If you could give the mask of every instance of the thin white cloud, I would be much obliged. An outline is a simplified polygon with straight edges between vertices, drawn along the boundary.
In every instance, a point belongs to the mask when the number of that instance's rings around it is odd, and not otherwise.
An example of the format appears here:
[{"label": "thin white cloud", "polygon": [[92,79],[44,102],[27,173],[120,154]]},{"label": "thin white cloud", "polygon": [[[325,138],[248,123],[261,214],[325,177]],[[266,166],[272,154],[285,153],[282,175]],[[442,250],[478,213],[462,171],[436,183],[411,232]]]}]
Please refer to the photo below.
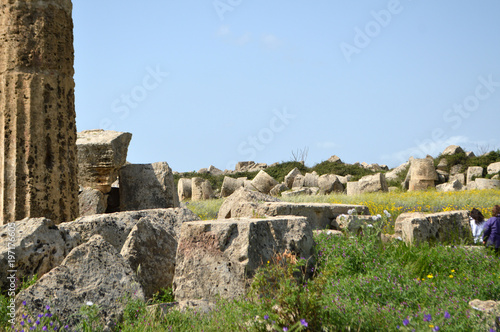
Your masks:
[{"label": "thin white cloud", "polygon": [[339,145],[334,142],[328,141],[325,141],[321,142],[316,142],[316,146],[321,149],[330,149],[338,147],[338,146]]},{"label": "thin white cloud", "polygon": [[249,33],[245,33],[236,39],[236,43],[239,45],[245,45],[251,42],[251,34]]},{"label": "thin white cloud", "polygon": [[217,32],[217,35],[220,36],[227,36],[231,34],[231,32],[229,26],[225,25],[221,25],[223,26],[220,26]]},{"label": "thin white cloud", "polygon": [[274,50],[280,48],[283,43],[278,37],[273,34],[267,34],[263,36],[262,37],[261,41],[265,48]]}]

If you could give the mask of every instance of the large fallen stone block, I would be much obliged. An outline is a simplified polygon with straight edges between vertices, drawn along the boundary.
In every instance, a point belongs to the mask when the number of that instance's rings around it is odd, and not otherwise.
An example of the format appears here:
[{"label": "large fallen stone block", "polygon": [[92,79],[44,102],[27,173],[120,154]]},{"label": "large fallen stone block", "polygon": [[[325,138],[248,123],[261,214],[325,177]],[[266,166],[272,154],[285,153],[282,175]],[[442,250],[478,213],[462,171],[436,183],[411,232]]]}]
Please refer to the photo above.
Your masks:
[{"label": "large fallen stone block", "polygon": [[234,193],[238,188],[244,187],[244,179],[242,178],[238,178],[238,179],[226,176],[227,177],[224,177],[223,183],[221,189],[221,197],[227,197]]},{"label": "large fallen stone block", "polygon": [[[244,214],[247,210],[243,211],[240,211],[241,207],[242,209],[241,202],[251,202],[257,206],[259,202],[282,202],[279,199],[274,197],[250,190],[246,188],[240,188],[227,198],[221,206],[218,213],[218,219],[226,219],[235,218],[236,216]],[[247,209],[246,205],[244,208]]]},{"label": "large fallen stone block", "polygon": [[89,188],[84,188],[79,194],[79,216],[85,216],[105,213],[107,208],[107,195],[104,195],[100,190]]},{"label": "large fallen stone block", "polygon": [[87,130],[77,134],[78,178],[79,185],[100,190],[104,193],[108,193],[111,189],[112,184],[117,178],[120,167],[125,166],[128,149],[132,134],[122,132],[98,130]]},{"label": "large fallen stone block", "polygon": [[496,189],[500,188],[500,180],[494,179],[493,179],[476,178],[475,181],[471,182],[467,184],[467,189],[470,190],[481,190],[492,189]]},{"label": "large fallen stone block", "polygon": [[192,201],[198,201],[207,200],[215,198],[214,192],[209,180],[197,177],[193,178],[192,179],[192,198],[191,196]]},{"label": "large fallen stone block", "polygon": [[312,172],[314,173],[306,173],[304,177],[304,186],[307,187],[319,187],[318,182],[319,177],[316,172]]},{"label": "large fallen stone block", "polygon": [[323,229],[330,228],[339,229],[335,222],[338,215],[347,214],[349,210],[355,209],[358,214],[369,214],[369,210],[366,206],[358,205],[335,204],[321,203],[293,203],[277,201],[265,201],[266,197],[246,193],[242,191],[235,195],[227,199],[232,201],[225,207],[226,201],[220,208],[218,219],[241,218],[264,217],[287,216],[301,216],[306,217],[312,229]]},{"label": "large fallen stone block", "polygon": [[430,241],[442,243],[459,243],[462,241],[472,243],[472,235],[469,220],[469,211],[451,211],[449,212],[443,212],[428,214],[418,212],[414,213],[404,213],[399,216],[395,223],[395,235],[401,237],[405,242],[410,244]]},{"label": "large fallen stone block", "polygon": [[[65,257],[73,248],[79,244],[78,240],[70,236],[68,232],[60,228],[51,220],[44,218],[35,218],[31,219],[26,219],[0,226],[0,271],[0,289],[7,290],[8,276],[10,275],[7,270],[16,270],[16,277],[21,279],[37,274],[39,278],[61,263]],[[9,251],[15,252],[15,266],[9,266]]]},{"label": "large fallen stone block", "polygon": [[386,192],[388,191],[388,187],[384,173],[377,173],[377,174],[365,176],[361,178],[358,182],[358,189],[360,193]]},{"label": "large fallen stone block", "polygon": [[[18,314],[37,313],[44,312],[46,304],[57,310],[57,315],[59,319],[69,325],[73,331],[78,325],[80,318],[78,314],[82,306],[89,302],[99,306],[101,322],[109,329],[119,322],[123,314],[126,304],[125,297],[129,295],[131,299],[144,300],[144,295],[135,277],[134,272],[115,248],[100,236],[96,235],[86,243],[79,246],[72,250],[60,265],[46,274],[33,285],[20,293],[15,298]],[[23,306],[23,301],[27,303]]]},{"label": "large fallen stone block", "polygon": [[177,251],[177,260],[174,281],[174,294],[177,301],[203,299],[214,300],[219,296],[223,298],[235,298],[244,294],[258,267],[271,260],[275,254],[287,251],[307,259],[312,256],[314,244],[312,230],[305,217],[277,217],[266,219],[237,219],[195,222],[189,222],[182,225],[181,235]]},{"label": "large fallen stone block", "polygon": [[432,158],[425,158],[423,159],[413,159],[411,162],[410,169],[408,173],[407,180],[409,183],[409,191],[414,191],[425,190],[435,187],[435,182],[438,181],[438,175],[434,166],[434,162]]},{"label": "large fallen stone block", "polygon": [[491,175],[491,174],[495,174],[500,173],[500,162],[495,162],[497,163],[493,163],[489,165],[488,165],[487,169],[487,173]]},{"label": "large fallen stone block", "polygon": [[346,183],[346,192],[348,196],[353,196],[361,194],[361,192],[359,188],[359,182],[357,181],[351,181]]},{"label": "large fallen stone block", "polygon": [[136,211],[123,212],[90,216],[79,218],[72,222],[60,224],[60,228],[70,234],[70,236],[78,238],[78,245],[85,242],[95,235],[101,235],[104,239],[115,247],[120,252],[131,231],[140,221],[147,221],[157,223],[162,223],[167,231],[172,231],[178,239],[180,231],[181,223],[188,221],[196,221],[200,218],[187,208],[171,208],[169,209],[163,209]]},{"label": "large fallen stone block", "polygon": [[454,181],[442,184],[436,186],[436,191],[441,192],[445,192],[460,191],[464,189],[464,187],[461,182],[458,179]]},{"label": "large fallen stone block", "polygon": [[296,176],[301,174],[300,170],[297,168],[295,168],[289,172],[285,177],[284,179],[284,183],[288,188],[292,188]]},{"label": "large fallen stone block", "polygon": [[323,195],[333,193],[331,192],[339,193],[343,193],[344,191],[344,185],[342,184],[337,176],[332,174],[324,174],[319,177],[318,180],[319,194]]},{"label": "large fallen stone block", "polygon": [[162,289],[166,289],[172,286],[175,268],[177,244],[177,235],[161,220],[151,220],[143,219],[134,226],[128,236],[122,248],[120,253],[129,264],[132,270],[136,272],[137,278],[147,298],[151,298],[154,294]]},{"label": "large fallen stone block", "polygon": [[174,182],[173,173],[167,162],[160,162],[151,164],[130,164],[123,167],[120,171],[120,211],[132,211],[149,209],[170,208],[179,207],[179,200],[176,188]]},{"label": "large fallen stone block", "polygon": [[269,193],[278,183],[277,181],[264,171],[262,169],[252,181],[252,186],[260,192],[265,194],[269,194]]},{"label": "large fallen stone block", "polygon": [[482,178],[483,176],[483,167],[477,166],[472,166],[467,168],[466,178],[467,184],[472,182],[473,181],[477,178]]},{"label": "large fallen stone block", "polygon": [[179,200],[180,201],[191,199],[192,195],[192,180],[187,178],[180,178],[178,182],[177,189]]}]

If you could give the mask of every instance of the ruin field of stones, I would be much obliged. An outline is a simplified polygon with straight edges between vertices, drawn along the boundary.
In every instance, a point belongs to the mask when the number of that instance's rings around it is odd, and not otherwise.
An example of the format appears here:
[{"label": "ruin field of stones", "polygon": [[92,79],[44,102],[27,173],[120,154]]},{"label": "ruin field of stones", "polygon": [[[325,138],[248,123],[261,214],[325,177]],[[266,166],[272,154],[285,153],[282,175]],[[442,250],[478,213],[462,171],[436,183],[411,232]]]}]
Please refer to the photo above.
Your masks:
[{"label": "ruin field of stones", "polygon": [[72,4],[70,0],[0,1],[0,331],[399,331],[500,331],[500,257],[472,234],[471,209],[478,209],[486,219],[492,217],[492,208],[500,203],[500,149],[479,155],[452,144],[438,155],[411,159],[395,168],[368,162],[346,163],[336,154],[311,167],[298,160],[269,165],[249,160],[237,162],[235,169],[222,170],[212,165],[194,172],[177,172],[164,160],[141,165],[127,162],[128,147],[134,136],[130,133],[99,129],[76,132]]}]

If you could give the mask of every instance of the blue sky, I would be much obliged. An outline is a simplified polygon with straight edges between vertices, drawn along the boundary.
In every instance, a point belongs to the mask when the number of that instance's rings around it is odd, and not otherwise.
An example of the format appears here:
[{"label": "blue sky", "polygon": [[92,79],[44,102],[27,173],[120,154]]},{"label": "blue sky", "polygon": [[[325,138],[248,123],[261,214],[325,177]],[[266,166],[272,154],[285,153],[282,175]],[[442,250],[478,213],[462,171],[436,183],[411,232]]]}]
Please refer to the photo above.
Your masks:
[{"label": "blue sky", "polygon": [[436,155],[452,143],[474,151],[500,148],[500,2],[496,0],[468,1],[462,0],[310,1],[219,0],[185,1],[73,0],[77,131],[99,128],[133,133],[127,160],[133,163],[167,161],[175,171],[190,171],[213,165],[221,169],[233,168],[236,161],[250,160],[269,163],[291,160],[293,151],[308,148],[306,164],[311,166],[336,154],[347,163],[362,162],[385,164],[394,167],[414,156]]}]

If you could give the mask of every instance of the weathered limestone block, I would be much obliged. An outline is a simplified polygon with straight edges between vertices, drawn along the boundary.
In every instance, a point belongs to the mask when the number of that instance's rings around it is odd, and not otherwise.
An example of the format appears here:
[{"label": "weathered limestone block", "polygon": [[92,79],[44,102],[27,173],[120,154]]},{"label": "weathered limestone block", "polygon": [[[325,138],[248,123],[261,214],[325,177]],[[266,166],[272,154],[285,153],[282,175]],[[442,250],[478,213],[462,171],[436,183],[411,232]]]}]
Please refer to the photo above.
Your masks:
[{"label": "weathered limestone block", "polygon": [[443,151],[442,155],[454,155],[460,153],[464,153],[464,151],[460,146],[454,145],[450,145]]},{"label": "weathered limestone block", "polygon": [[56,224],[75,219],[78,215],[78,201],[76,133],[74,97],[73,63],[74,59],[73,38],[72,5],[70,0],[24,1],[0,0],[0,7],[0,223],[2,224],[26,218],[44,217],[53,220]]},{"label": "weathered limestone block", "polygon": [[[249,202],[255,205],[255,207],[261,202],[282,202],[277,198],[263,194],[259,192],[252,191],[246,188],[238,188],[232,195],[227,198],[221,206],[218,213],[218,219],[226,219],[235,218],[239,215],[244,215],[245,212],[239,211],[242,207],[241,203]],[[247,209],[246,205],[244,209]]]},{"label": "weathered limestone block", "polygon": [[446,159],[445,158],[441,158],[443,159],[440,159],[439,164],[438,162],[437,169],[439,170],[446,171],[448,166],[448,163]]},{"label": "weathered limestone block", "polygon": [[282,192],[289,190],[289,189],[285,184],[281,183],[282,184],[278,184],[274,187],[271,190],[269,194],[272,196],[280,196]]},{"label": "weathered limestone block", "polygon": [[331,156],[327,161],[333,163],[342,163],[341,158],[335,155]]},{"label": "weathered limestone block", "polygon": [[467,184],[475,180],[475,178],[482,178],[483,176],[483,168],[479,166],[472,166],[467,169],[466,181],[467,179]]},{"label": "weathered limestone block", "polygon": [[324,174],[318,178],[318,180],[319,194],[322,195],[329,194],[333,192],[338,193],[342,193],[344,190],[344,185],[342,184],[337,176],[332,174]]},{"label": "weathered limestone block", "polygon": [[449,178],[449,173],[445,171],[439,170],[440,169],[436,170],[438,176],[438,180],[437,183],[442,184],[448,182]]},{"label": "weathered limestone block", "polygon": [[225,176],[223,182],[221,189],[221,197],[227,197],[234,193],[238,188],[244,187],[244,182],[243,178],[239,178],[237,179],[230,177]]},{"label": "weathered limestone block", "polygon": [[455,180],[455,181],[442,184],[436,186],[436,190],[439,192],[443,192],[460,191],[464,189],[464,187],[462,183],[458,180]]},{"label": "weathered limestone block", "polygon": [[407,171],[411,163],[407,162],[403,164],[386,173],[385,172],[386,181],[395,181],[399,179],[399,175],[404,172]]},{"label": "weathered limestone block", "polygon": [[388,191],[388,188],[384,173],[377,173],[377,174],[365,176],[361,178],[358,182],[358,189],[360,193],[386,192]]},{"label": "weathered limestone block", "polygon": [[223,173],[223,171],[219,169],[212,165],[208,168],[208,173],[215,176],[222,175]]},{"label": "weathered limestone block", "polygon": [[293,186],[294,181],[296,177],[297,176],[302,174],[298,168],[295,168],[292,170],[285,176],[284,181],[285,185],[289,188],[292,188]]},{"label": "weathered limestone block", "polygon": [[373,227],[373,224],[377,222],[377,217],[372,216],[364,215],[352,215],[342,214],[337,217],[336,222],[338,225],[338,229],[342,230],[347,231],[354,234],[361,234],[364,227]]},{"label": "weathered limestone block", "polygon": [[146,220],[140,220],[132,229],[122,248],[120,253],[134,271],[146,297],[151,299],[154,294],[162,289],[166,289],[172,286],[175,268],[177,244],[176,234],[162,221]]},{"label": "weathered limestone block", "polygon": [[105,131],[100,129],[98,130],[89,130],[78,133],[77,137],[78,165],[78,183],[82,186],[100,190],[104,193],[108,193],[111,189],[111,187],[118,177],[119,169],[125,165],[127,156],[128,147],[133,134],[113,131]]},{"label": "weathered limestone block", "polygon": [[79,206],[80,216],[85,216],[105,213],[107,208],[107,197],[100,190],[89,188],[84,188],[79,194]]},{"label": "weathered limestone block", "polygon": [[476,310],[486,313],[486,319],[488,323],[486,330],[491,331],[498,331],[500,328],[500,301],[498,302],[492,300],[484,301],[478,299],[474,299],[468,303],[470,307]]},{"label": "weathered limestone block", "polygon": [[404,213],[399,216],[395,223],[395,235],[400,237],[408,244],[430,241],[445,243],[458,243],[463,240],[466,241],[472,241],[472,237],[468,211],[452,211],[450,212],[443,212],[428,214],[418,212],[414,213]]},{"label": "weathered limestone block", "polygon": [[[0,226],[0,267],[0,289],[4,290],[8,289],[7,285],[8,267],[8,253],[9,249],[15,252],[15,258],[16,266],[11,270],[17,270],[16,275],[19,279],[37,274],[39,278],[61,263],[66,255],[75,247],[78,245],[78,234],[75,239],[66,231],[57,227],[54,222],[45,218],[36,218],[32,219],[27,219]],[[9,248],[10,242],[15,246]]]},{"label": "weathered limestone block", "polygon": [[318,182],[319,177],[316,172],[312,172],[314,173],[306,173],[304,179],[304,186],[307,187],[319,187]]},{"label": "weathered limestone block", "polygon": [[465,174],[463,173],[457,173],[459,174],[450,175],[449,180],[449,182],[455,182],[453,181],[457,180],[464,186],[466,185],[465,176]]},{"label": "weathered limestone block", "polygon": [[495,162],[497,163],[493,163],[489,165],[488,165],[487,169],[487,173],[491,175],[492,174],[496,174],[500,172],[500,162]]},{"label": "weathered limestone block", "polygon": [[192,201],[198,201],[207,200],[215,198],[212,187],[209,181],[205,179],[196,177],[192,179],[192,198],[191,196]]},{"label": "weathered limestone block", "polygon": [[452,166],[450,170],[450,175],[453,175],[458,174],[464,172],[463,170],[464,166],[462,164],[459,164]]},{"label": "weathered limestone block", "polygon": [[252,185],[260,192],[268,195],[272,188],[278,184],[278,182],[264,171],[262,169],[252,181]]},{"label": "weathered limestone block", "polygon": [[177,185],[177,189],[179,200],[180,201],[191,199],[192,195],[192,180],[187,178],[180,178]]},{"label": "weathered limestone block", "polygon": [[467,189],[470,190],[479,190],[492,189],[496,189],[500,188],[500,180],[494,179],[490,179],[478,178],[472,182],[467,185]]},{"label": "weathered limestone block", "polygon": [[181,225],[183,222],[199,220],[199,217],[187,208],[172,208],[168,209],[161,209],[123,212],[90,216],[79,218],[72,222],[61,224],[59,228],[69,233],[71,237],[77,237],[79,240],[78,245],[87,241],[94,235],[100,235],[109,243],[115,247],[118,251],[122,250],[123,245],[127,239],[131,231],[138,222],[145,221],[153,223],[162,223],[168,231],[172,231],[177,238],[179,234]]},{"label": "weathered limestone block", "polygon": [[347,214],[349,210],[354,209],[360,214],[369,214],[369,210],[366,206],[358,205],[333,204],[323,203],[296,203],[282,202],[278,200],[272,200],[272,197],[240,190],[228,198],[220,208],[218,217],[219,219],[240,218],[287,216],[305,216],[313,229],[337,228],[335,220],[340,214]]},{"label": "weathered limestone block", "polygon": [[353,196],[361,194],[361,192],[359,188],[359,182],[357,181],[350,181],[352,182],[347,182],[346,187],[346,191],[348,196]]},{"label": "weathered limestone block", "polygon": [[120,169],[120,211],[127,211],[164,208],[174,208],[180,205],[177,191],[175,187],[172,171],[167,162],[159,162],[151,164],[129,164]]},{"label": "weathered limestone block", "polygon": [[235,169],[236,172],[243,172],[248,171],[251,167],[255,166],[255,162],[253,161],[241,161],[236,164]]},{"label": "weathered limestone block", "polygon": [[416,159],[412,160],[409,172],[409,191],[413,191],[424,190],[435,187],[435,183],[438,179],[438,177],[432,158],[426,158],[422,159]]},{"label": "weathered limestone block", "polygon": [[314,187],[308,188],[310,187],[295,187],[290,191],[282,192],[282,197],[293,197],[305,195],[316,195],[319,191],[319,187]]},{"label": "weathered limestone block", "polygon": [[297,175],[296,175],[293,181],[292,188],[303,188],[305,184],[305,176],[299,174]]},{"label": "weathered limestone block", "polygon": [[[115,248],[104,240],[101,236],[96,235],[87,242],[73,249],[60,265],[46,274],[33,285],[16,296],[16,305],[19,310],[19,315],[28,313],[26,309],[33,313],[40,313],[45,311],[45,306],[48,305],[52,308],[57,308],[57,315],[59,319],[69,325],[72,330],[78,325],[80,318],[78,314],[81,306],[89,301],[100,307],[100,320],[108,329],[113,327],[121,319],[126,304],[123,300],[124,296],[129,296],[133,299],[145,300],[143,292],[136,279],[134,273],[128,264]],[[26,306],[21,305],[26,300]]]},{"label": "weathered limestone block", "polygon": [[308,258],[312,256],[314,244],[312,230],[305,217],[278,217],[266,219],[236,219],[211,221],[191,222],[183,224],[177,250],[177,262],[174,279],[174,294],[177,300],[192,300],[201,299],[214,300],[219,296],[230,299],[243,295],[247,288],[258,267],[270,260],[277,253],[282,253],[286,250],[300,257]]}]

